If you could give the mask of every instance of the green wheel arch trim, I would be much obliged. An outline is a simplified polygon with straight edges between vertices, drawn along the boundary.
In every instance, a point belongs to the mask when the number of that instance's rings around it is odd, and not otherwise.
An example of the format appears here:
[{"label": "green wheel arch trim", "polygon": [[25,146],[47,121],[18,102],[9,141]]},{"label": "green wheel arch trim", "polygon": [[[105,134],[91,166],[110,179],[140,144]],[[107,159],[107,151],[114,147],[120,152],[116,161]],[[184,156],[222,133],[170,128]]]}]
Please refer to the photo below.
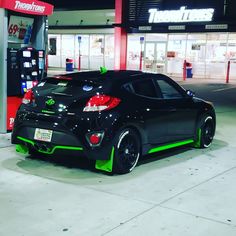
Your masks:
[{"label": "green wheel arch trim", "polygon": [[195,143],[194,141],[194,147],[198,148],[201,147],[201,138],[202,132],[201,128],[198,128],[197,133],[197,139]]},{"label": "green wheel arch trim", "polygon": [[192,143],[194,143],[194,140],[192,139],[188,139],[190,140],[186,140],[178,142],[172,143],[165,145],[160,146],[155,148],[150,149],[148,153],[150,154],[153,153],[158,152],[169,149],[185,145]]},{"label": "green wheel arch trim", "polygon": [[108,172],[112,172],[113,168],[113,164],[114,156],[115,149],[116,148],[112,147],[111,154],[110,153],[110,158],[107,160],[96,160],[96,163],[95,168],[99,170],[102,170]]},{"label": "green wheel arch trim", "polygon": [[[83,148],[81,147],[66,146],[58,145],[59,146],[55,146],[50,150],[46,151],[38,150],[38,152],[45,154],[46,154],[50,155],[54,153],[56,149],[70,150],[77,151],[83,151]],[[27,143],[31,144],[32,146],[36,145],[34,144],[36,143],[31,140],[18,136],[17,135],[17,139],[18,139]]]}]

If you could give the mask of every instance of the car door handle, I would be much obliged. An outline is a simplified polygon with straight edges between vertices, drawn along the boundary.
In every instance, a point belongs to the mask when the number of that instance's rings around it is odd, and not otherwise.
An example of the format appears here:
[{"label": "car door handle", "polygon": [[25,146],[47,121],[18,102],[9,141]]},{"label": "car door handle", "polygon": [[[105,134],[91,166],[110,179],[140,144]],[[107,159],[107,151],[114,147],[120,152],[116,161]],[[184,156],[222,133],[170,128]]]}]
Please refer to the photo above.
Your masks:
[{"label": "car door handle", "polygon": [[178,110],[175,108],[171,108],[170,107],[169,112],[176,112]]}]

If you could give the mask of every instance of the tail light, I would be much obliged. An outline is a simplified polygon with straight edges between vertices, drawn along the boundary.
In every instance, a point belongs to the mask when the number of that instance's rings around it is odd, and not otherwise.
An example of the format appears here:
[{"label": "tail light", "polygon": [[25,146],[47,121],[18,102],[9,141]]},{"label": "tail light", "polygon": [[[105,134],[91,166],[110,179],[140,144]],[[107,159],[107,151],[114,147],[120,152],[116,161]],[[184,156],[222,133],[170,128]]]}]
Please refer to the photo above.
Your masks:
[{"label": "tail light", "polygon": [[97,95],[92,97],[91,97],[87,103],[84,109],[82,110],[85,112],[93,112],[98,111],[109,110],[115,108],[119,104],[121,100],[119,98],[113,97],[106,95]]},{"label": "tail light", "polygon": [[38,83],[38,81],[33,81],[33,87],[35,87]]},{"label": "tail light", "polygon": [[29,91],[28,89],[26,93],[25,93],[23,98],[22,101],[23,104],[29,104],[35,101],[35,98],[32,90],[30,88]]}]

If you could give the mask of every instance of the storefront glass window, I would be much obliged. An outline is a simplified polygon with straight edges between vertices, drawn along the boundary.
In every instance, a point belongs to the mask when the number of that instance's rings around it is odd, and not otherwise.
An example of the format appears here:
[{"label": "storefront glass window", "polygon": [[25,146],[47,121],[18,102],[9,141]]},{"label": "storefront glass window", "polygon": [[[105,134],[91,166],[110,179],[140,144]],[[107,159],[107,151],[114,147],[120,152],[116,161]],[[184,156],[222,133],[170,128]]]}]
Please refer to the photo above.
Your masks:
[{"label": "storefront glass window", "polygon": [[62,57],[61,55],[62,61],[62,67],[65,68],[66,64],[66,59],[69,58],[74,59],[75,57],[75,48],[74,39],[74,35],[62,35],[61,48],[61,53]]},{"label": "storefront glass window", "polygon": [[147,71],[161,73],[165,73],[166,57],[166,45],[167,45],[165,41],[157,41],[153,42],[146,42],[145,46],[144,55],[144,70]]},{"label": "storefront glass window", "polygon": [[183,70],[183,63],[185,59],[186,53],[186,46],[187,34],[170,34],[169,37],[167,53],[167,73],[171,75],[178,76],[182,76]]},{"label": "storefront glass window", "polygon": [[146,71],[161,73],[166,73],[166,54],[167,38],[167,34],[146,34],[146,42],[144,47],[144,51],[143,68]]},{"label": "storefront glass window", "polygon": [[230,33],[228,36],[228,44],[226,58],[227,62],[227,64],[229,60],[231,64],[230,65],[230,77],[231,81],[233,78],[235,81],[236,77],[236,34],[234,33]]},{"label": "storefront glass window", "polygon": [[151,42],[156,41],[163,41],[161,42],[166,41],[167,41],[167,34],[146,34],[146,41],[148,42],[149,41],[153,41]]},{"label": "storefront glass window", "polygon": [[[78,68],[79,60],[79,51],[80,53],[80,57],[81,69],[89,69],[89,35],[75,35],[75,67]],[[79,41],[78,39],[79,37]]]},{"label": "storefront glass window", "polygon": [[205,76],[208,78],[221,78],[225,76],[226,70],[226,60],[227,40],[227,33],[222,34],[220,33],[213,33],[211,34],[207,34],[206,53],[206,59],[205,57],[206,63],[206,72]]},{"label": "storefront glass window", "polygon": [[100,66],[104,66],[105,62],[104,61],[104,35],[90,35],[90,69],[95,69],[95,70],[99,69]]},{"label": "storefront glass window", "polygon": [[105,65],[107,69],[114,69],[114,35],[105,35]]},{"label": "storefront glass window", "polygon": [[61,67],[61,35],[49,35],[48,42],[48,54],[49,66],[52,67]]},{"label": "storefront glass window", "polygon": [[79,50],[80,52],[80,69],[82,70],[97,69],[101,66],[106,66],[109,70],[114,68],[114,34],[103,34],[97,35],[89,34],[57,35],[50,34],[48,44],[49,42],[49,67],[58,67],[65,68],[66,62],[66,58],[70,58],[74,60],[74,68],[79,68]]},{"label": "storefront glass window", "polygon": [[[139,70],[140,61],[141,45],[140,41],[140,37],[144,37],[144,35],[138,34],[130,34],[129,36],[128,34],[128,39],[127,56],[127,69],[135,70]],[[143,45],[141,46],[143,47]],[[143,50],[143,48],[141,49]]]},{"label": "storefront glass window", "polygon": [[205,67],[206,47],[206,34],[188,34],[187,46],[186,53],[186,61],[192,64],[192,73],[194,77],[202,78],[205,77]]}]

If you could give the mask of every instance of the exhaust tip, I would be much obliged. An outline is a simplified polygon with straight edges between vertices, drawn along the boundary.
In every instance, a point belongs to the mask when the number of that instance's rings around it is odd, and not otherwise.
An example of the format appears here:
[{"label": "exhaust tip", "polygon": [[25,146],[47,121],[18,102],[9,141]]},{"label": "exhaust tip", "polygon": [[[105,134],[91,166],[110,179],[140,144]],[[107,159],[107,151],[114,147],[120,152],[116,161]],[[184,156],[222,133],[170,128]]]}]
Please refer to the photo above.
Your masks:
[{"label": "exhaust tip", "polygon": [[35,144],[34,147],[37,151],[40,149],[39,145],[37,144]]},{"label": "exhaust tip", "polygon": [[42,145],[41,148],[41,150],[47,152],[48,150],[47,146],[46,145]]}]

